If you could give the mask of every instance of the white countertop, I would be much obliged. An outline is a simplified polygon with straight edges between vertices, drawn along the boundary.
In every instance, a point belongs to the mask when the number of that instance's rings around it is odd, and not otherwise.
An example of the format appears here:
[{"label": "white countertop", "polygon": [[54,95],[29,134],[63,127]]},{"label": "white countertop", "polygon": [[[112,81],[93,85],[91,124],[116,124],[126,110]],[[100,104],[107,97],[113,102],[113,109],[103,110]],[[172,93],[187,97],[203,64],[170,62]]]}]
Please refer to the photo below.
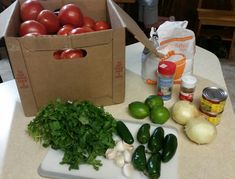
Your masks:
[{"label": "white countertop", "polygon": [[[0,178],[5,179],[15,179],[16,175],[20,179],[33,179],[42,178],[37,173],[37,168],[45,155],[47,150],[34,142],[25,132],[25,127],[32,118],[25,117],[22,109],[16,85],[14,80],[0,84],[0,165]],[[196,146],[191,144],[184,137],[181,142],[181,143],[187,147],[181,150],[192,151],[189,146],[193,146],[194,153],[201,156],[181,156],[181,160],[180,167],[186,167],[188,164],[182,163],[188,159],[194,159],[189,163],[189,167],[198,166],[204,167],[204,165],[208,166],[208,171],[205,169],[198,170],[190,168],[189,171],[179,170],[184,178],[191,174],[196,177],[188,177],[191,178],[202,178],[202,176],[209,179],[208,177],[217,178],[221,178],[221,176],[225,176],[224,178],[233,179],[230,177],[235,177],[235,168],[230,165],[231,161],[224,161],[227,163],[220,165],[227,167],[220,170],[216,170],[218,164],[214,161],[213,165],[199,163],[203,161],[192,161],[196,158],[208,157],[212,160],[227,159],[234,156],[235,151],[234,142],[229,143],[223,139],[225,135],[234,141],[233,135],[235,135],[227,130],[228,126],[234,127],[234,115],[230,99],[227,99],[227,108],[224,115],[231,118],[228,123],[224,123],[219,126],[219,130],[221,131],[218,136],[218,142],[208,146],[202,146],[200,149],[206,153],[200,153]],[[213,54],[201,48],[197,47],[196,50],[196,54],[194,62],[194,74],[220,85],[221,87],[226,88],[226,87],[221,68],[218,58]],[[126,58],[127,78],[132,78],[133,76],[129,71],[140,74],[141,62],[141,54],[144,47],[139,43],[134,44],[126,47]],[[225,144],[229,145],[229,149],[225,147],[225,153],[229,154],[229,156],[221,158],[219,153]],[[116,111],[114,115],[121,116],[120,111]],[[138,77],[134,76],[137,81],[141,81]],[[213,156],[207,156],[209,151]],[[112,105],[109,109],[107,110],[112,111]],[[217,157],[213,154],[218,153]],[[213,167],[211,171],[209,167]],[[141,88],[136,90],[141,90]]]}]

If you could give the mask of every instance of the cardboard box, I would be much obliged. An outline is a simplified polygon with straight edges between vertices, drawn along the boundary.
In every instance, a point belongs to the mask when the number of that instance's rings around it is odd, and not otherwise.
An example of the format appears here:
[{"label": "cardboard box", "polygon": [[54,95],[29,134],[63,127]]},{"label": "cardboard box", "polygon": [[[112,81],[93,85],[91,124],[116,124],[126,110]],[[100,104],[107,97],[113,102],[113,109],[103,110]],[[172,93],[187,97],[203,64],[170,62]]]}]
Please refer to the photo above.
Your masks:
[{"label": "cardboard box", "polygon": [[[150,49],[154,48],[147,38],[131,18],[117,5],[111,0],[99,0],[99,4],[96,0],[60,0],[56,1],[40,1],[45,9],[55,10],[59,8],[64,4],[73,3],[79,5],[83,13],[92,17],[97,20],[100,19],[107,20],[111,23],[112,29],[108,30],[77,35],[64,36],[52,35],[33,37],[18,37],[18,31],[20,23],[20,4],[24,1],[17,1],[1,14],[0,19],[1,27],[5,24],[6,28],[3,28],[0,32],[4,37],[8,53],[20,96],[25,115],[30,116],[35,115],[39,109],[50,101],[60,98],[64,100],[89,100],[98,105],[109,105],[123,102],[125,95],[125,28],[127,23],[130,27],[129,30],[135,34],[139,40],[145,42]],[[56,51],[64,48],[77,48],[85,50],[87,54],[84,58],[80,59],[62,60],[55,60],[52,54]],[[5,17],[10,15],[10,19]]]}]

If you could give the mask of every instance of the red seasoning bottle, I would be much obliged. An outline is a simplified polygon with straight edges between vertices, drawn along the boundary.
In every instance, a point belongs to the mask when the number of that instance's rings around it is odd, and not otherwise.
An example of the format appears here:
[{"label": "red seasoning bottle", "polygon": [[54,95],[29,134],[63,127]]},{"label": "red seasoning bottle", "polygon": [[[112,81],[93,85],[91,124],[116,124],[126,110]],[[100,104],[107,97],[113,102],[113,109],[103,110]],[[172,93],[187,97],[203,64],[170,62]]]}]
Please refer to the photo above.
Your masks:
[{"label": "red seasoning bottle", "polygon": [[193,97],[196,85],[197,80],[196,77],[195,77],[191,75],[183,75],[181,79],[181,83],[179,97],[180,100],[186,100],[191,102],[193,101]]},{"label": "red seasoning bottle", "polygon": [[157,79],[157,95],[162,97],[162,98],[164,101],[169,100],[171,99],[173,86],[175,72],[176,68],[176,64],[174,62],[165,60],[166,61],[163,61],[159,62],[157,74],[158,78]]}]

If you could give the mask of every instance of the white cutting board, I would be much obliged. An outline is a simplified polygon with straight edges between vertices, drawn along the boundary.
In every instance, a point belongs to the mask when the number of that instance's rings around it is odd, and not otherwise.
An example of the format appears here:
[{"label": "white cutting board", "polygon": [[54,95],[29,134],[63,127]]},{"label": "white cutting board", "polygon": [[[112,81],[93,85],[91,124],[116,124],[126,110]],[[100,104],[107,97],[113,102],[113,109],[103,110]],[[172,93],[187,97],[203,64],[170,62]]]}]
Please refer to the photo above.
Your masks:
[{"label": "white cutting board", "polygon": [[[63,152],[54,150],[50,148],[49,150],[39,167],[38,170],[39,175],[56,179],[127,179],[122,173],[122,169],[116,166],[113,160],[108,160],[103,157],[99,157],[102,161],[103,166],[101,166],[97,172],[92,166],[88,165],[81,165],[79,170],[68,170],[68,165],[63,165],[59,164],[63,156]],[[160,179],[178,179],[178,161],[179,145],[176,153],[172,159],[167,163],[162,163],[161,168],[161,175]],[[125,122],[125,123],[131,132],[134,137],[136,136],[138,130],[142,124],[138,123],[130,122]],[[148,179],[143,173],[135,170],[130,178],[133,179]],[[171,133],[178,136],[176,128],[167,127],[163,127],[166,134]],[[151,124],[151,132],[159,125]],[[134,146],[136,147],[140,144],[135,141]]]}]

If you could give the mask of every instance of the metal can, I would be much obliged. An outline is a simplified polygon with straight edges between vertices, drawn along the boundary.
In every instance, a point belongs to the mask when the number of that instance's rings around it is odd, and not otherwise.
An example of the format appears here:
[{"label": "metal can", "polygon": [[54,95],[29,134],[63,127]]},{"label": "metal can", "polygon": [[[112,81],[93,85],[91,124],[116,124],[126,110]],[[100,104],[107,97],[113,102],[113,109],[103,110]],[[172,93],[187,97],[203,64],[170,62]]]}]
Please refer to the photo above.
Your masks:
[{"label": "metal can", "polygon": [[220,123],[221,117],[223,110],[222,112],[217,114],[211,113],[207,112],[209,113],[204,112],[201,110],[200,110],[206,119],[210,122],[215,125],[218,125]]},{"label": "metal can", "polygon": [[220,120],[221,120],[221,116],[224,110],[225,103],[228,96],[227,92],[224,90],[220,88],[214,87],[206,87],[208,88],[204,88],[202,92],[202,96],[200,100],[200,104],[199,108],[202,113],[205,114],[208,121],[215,125],[219,124]]},{"label": "metal can", "polygon": [[200,100],[200,110],[204,112],[207,112],[216,114],[221,113],[224,109],[225,103],[228,95],[226,91],[220,88],[214,87],[206,87],[208,88],[204,88],[202,92],[202,96]]}]

